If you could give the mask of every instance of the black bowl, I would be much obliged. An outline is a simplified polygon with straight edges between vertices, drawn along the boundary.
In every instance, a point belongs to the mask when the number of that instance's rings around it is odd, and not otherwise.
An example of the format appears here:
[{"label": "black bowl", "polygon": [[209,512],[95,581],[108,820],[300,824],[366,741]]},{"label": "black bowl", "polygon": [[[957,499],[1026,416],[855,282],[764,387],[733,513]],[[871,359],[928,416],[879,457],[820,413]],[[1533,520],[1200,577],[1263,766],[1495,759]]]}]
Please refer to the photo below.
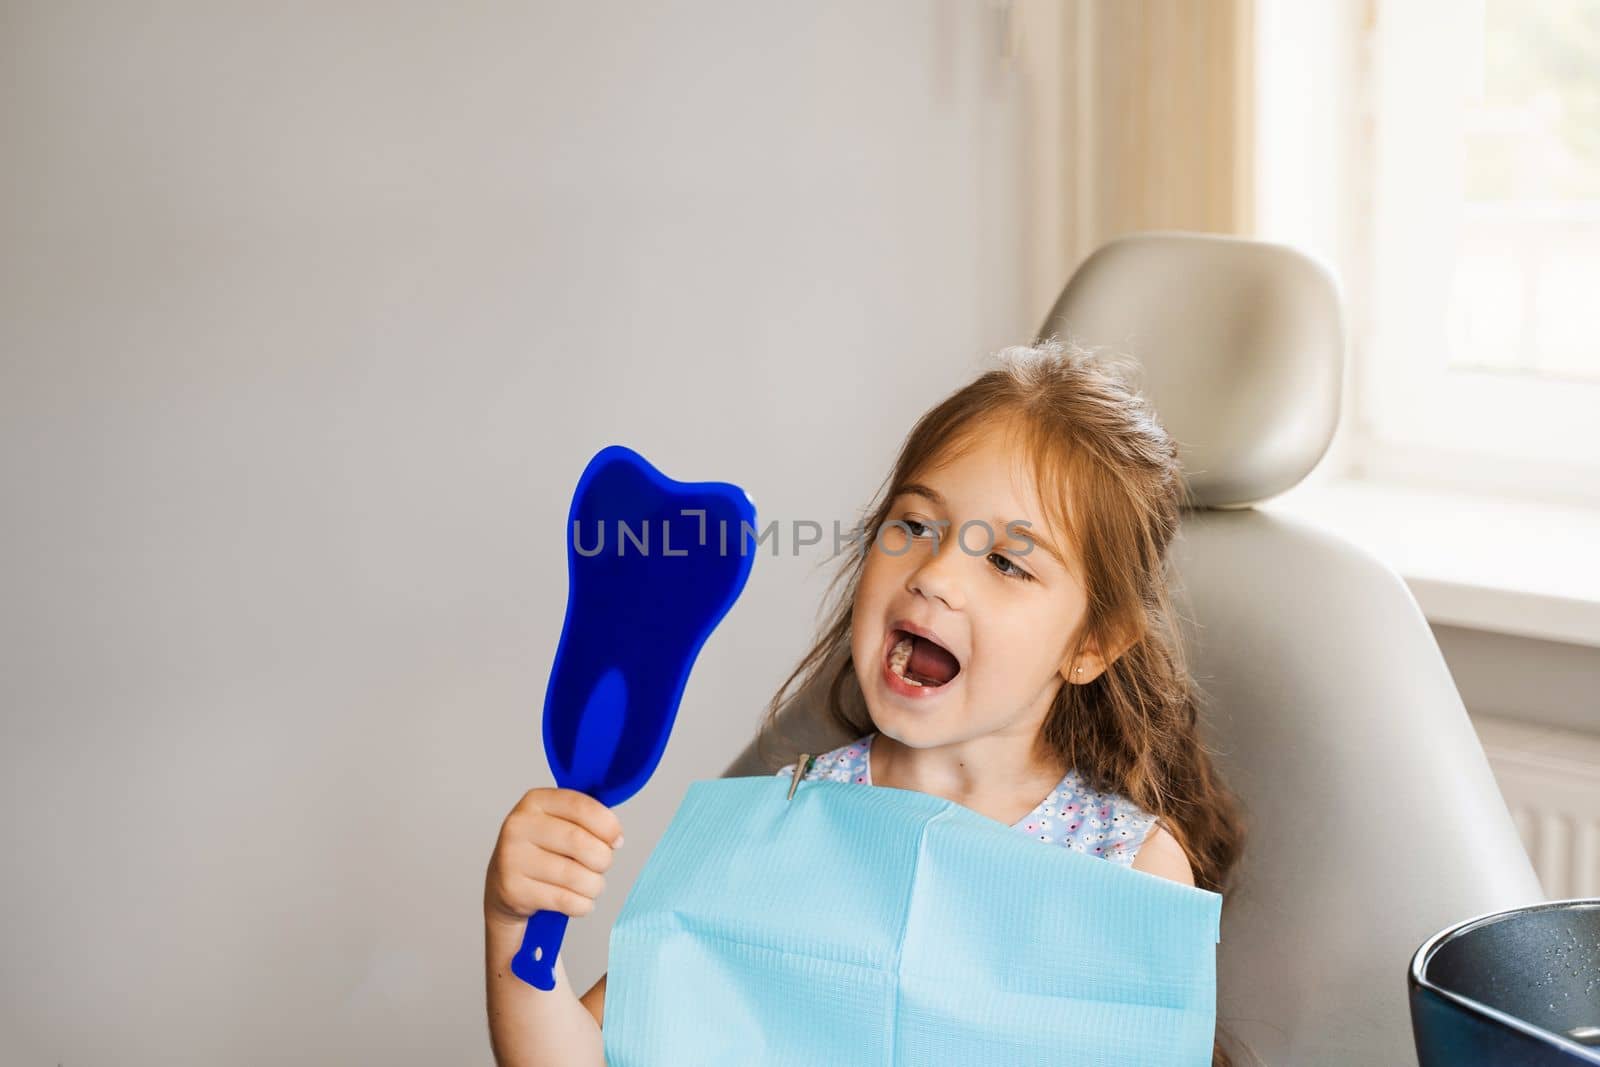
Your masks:
[{"label": "black bowl", "polygon": [[1473,1067],[1495,1065],[1526,1067],[1600,1065],[1600,898],[1546,902],[1472,918],[1436,933],[1416,949],[1408,971],[1409,1000],[1414,1037],[1421,1067]]}]

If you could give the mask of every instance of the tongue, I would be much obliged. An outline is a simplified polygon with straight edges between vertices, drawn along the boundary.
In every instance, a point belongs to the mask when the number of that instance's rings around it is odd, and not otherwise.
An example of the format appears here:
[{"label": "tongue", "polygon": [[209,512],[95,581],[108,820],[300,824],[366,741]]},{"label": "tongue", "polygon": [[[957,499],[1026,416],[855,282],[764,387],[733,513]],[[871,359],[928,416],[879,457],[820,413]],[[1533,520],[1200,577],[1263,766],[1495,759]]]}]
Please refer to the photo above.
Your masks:
[{"label": "tongue", "polygon": [[959,664],[948,651],[932,642],[913,636],[912,641],[912,651],[907,667],[907,673],[913,673],[926,684],[942,685],[950,681],[959,672]]}]

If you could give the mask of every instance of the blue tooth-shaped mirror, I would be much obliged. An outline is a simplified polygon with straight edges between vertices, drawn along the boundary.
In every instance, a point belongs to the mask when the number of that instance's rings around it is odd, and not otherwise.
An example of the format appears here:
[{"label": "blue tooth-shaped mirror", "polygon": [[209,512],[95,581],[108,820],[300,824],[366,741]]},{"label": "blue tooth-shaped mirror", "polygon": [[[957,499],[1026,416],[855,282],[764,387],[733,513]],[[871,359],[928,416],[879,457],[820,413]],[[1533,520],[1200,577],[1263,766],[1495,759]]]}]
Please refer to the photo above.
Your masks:
[{"label": "blue tooth-shaped mirror", "polygon": [[[743,590],[753,562],[757,512],[747,493],[729,482],[674,482],[625,445],[610,445],[596,454],[581,475],[572,499],[567,525],[568,591],[566,614],[544,699],[543,728],[545,752],[558,786],[581,790],[611,808],[637,793],[653,773],[665,748],[690,671],[703,644]],[[538,989],[553,990],[555,961],[569,917],[558,911],[539,911],[530,917],[521,948],[512,960],[513,973]]]}]

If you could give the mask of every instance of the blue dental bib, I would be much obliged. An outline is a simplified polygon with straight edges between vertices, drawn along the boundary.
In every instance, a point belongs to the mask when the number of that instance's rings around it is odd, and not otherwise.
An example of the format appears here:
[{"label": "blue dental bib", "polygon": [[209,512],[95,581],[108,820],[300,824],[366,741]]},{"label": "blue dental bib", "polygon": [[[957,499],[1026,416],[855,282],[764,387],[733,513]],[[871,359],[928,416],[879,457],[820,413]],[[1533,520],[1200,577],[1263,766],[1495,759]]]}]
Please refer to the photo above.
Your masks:
[{"label": "blue dental bib", "polygon": [[820,1061],[857,1067],[1150,1067],[1208,1067],[1212,1058],[1221,895],[1032,839],[950,800],[910,790],[817,780],[799,783],[763,776],[694,781],[634,885],[612,930],[603,1031],[608,1067],[814,1067]]}]

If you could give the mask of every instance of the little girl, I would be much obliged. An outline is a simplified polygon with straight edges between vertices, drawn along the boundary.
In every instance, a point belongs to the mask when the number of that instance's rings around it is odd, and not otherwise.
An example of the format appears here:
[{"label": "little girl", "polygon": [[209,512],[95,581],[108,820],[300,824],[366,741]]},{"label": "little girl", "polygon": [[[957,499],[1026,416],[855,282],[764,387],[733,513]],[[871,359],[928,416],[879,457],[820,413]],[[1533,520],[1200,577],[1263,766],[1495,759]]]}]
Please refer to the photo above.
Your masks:
[{"label": "little girl", "polygon": [[[772,699],[757,739],[762,751],[794,686],[820,693],[819,715],[835,734],[857,740],[776,773],[922,791],[952,800],[1041,841],[1220,893],[1243,848],[1240,804],[1218,777],[1196,729],[1200,693],[1188,674],[1168,587],[1168,546],[1177,531],[1185,486],[1174,443],[1117,363],[1052,338],[1035,346],[1004,349],[993,366],[924,414],[911,431],[862,529],[861,547],[838,573],[846,584],[818,638]],[[557,990],[547,995],[516,986],[493,961],[515,950],[521,918],[542,906],[587,915],[621,828],[610,811],[582,794],[537,790],[508,818],[488,879],[491,1030],[500,1062],[591,1062],[599,1047],[606,977],[575,1002],[557,957]],[[526,1035],[527,1058],[506,1054],[515,1035]],[[1230,1063],[1218,1044],[1213,1064]]]},{"label": "little girl", "polygon": [[[1200,694],[1188,673],[1168,588],[1168,547],[1178,528],[1185,485],[1174,442],[1130,381],[1132,368],[1053,338],[1034,347],[1005,348],[987,371],[924,414],[906,438],[886,486],[863,525],[862,549],[838,575],[846,585],[817,641],[773,698],[761,731],[762,739],[774,728],[793,685],[820,693],[818,713],[836,734],[857,739],[816,757],[802,777],[917,790],[955,801],[1041,841],[1220,893],[1238,859],[1244,838],[1241,806],[1217,775],[1196,728]],[[1218,1044],[1213,1063],[1230,1063]]]}]

